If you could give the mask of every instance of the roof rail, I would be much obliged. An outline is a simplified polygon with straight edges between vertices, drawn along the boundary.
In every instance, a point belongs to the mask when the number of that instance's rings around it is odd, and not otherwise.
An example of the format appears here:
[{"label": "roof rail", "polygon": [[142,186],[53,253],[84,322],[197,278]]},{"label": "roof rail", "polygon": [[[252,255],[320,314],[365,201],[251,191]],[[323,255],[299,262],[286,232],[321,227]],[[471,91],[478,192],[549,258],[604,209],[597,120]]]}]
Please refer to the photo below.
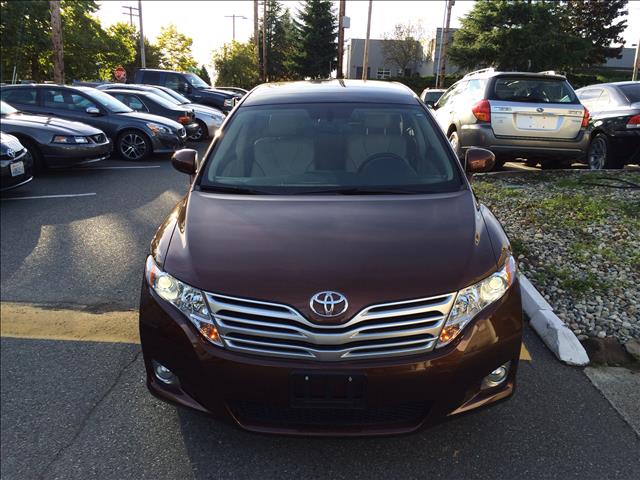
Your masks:
[{"label": "roof rail", "polygon": [[490,72],[494,72],[496,70],[492,67],[487,68],[482,69],[474,71],[473,71],[465,75],[463,78],[466,78],[472,76],[478,75],[484,73]]}]

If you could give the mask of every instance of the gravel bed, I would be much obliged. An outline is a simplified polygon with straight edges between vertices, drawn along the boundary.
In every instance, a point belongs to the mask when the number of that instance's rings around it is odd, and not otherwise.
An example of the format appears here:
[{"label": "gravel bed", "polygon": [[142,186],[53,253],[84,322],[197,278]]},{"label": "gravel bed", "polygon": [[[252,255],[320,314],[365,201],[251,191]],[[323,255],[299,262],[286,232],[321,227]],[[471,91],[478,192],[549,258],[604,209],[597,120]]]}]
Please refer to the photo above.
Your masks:
[{"label": "gravel bed", "polygon": [[591,172],[587,171],[558,171],[554,172],[531,172],[478,175],[473,180],[474,190],[481,202],[488,206],[500,221],[509,237],[520,268],[552,306],[557,315],[570,327],[581,341],[589,337],[614,337],[623,343],[633,338],[640,339],[640,189],[614,187],[632,186],[624,181],[640,184],[640,172],[628,171]]}]

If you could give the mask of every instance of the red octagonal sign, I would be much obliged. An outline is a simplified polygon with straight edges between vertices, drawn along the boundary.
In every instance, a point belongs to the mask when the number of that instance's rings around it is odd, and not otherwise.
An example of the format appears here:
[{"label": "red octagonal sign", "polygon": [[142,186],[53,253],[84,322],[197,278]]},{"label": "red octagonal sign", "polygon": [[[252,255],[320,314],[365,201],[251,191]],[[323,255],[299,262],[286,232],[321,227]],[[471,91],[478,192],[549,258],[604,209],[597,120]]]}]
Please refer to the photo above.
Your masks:
[{"label": "red octagonal sign", "polygon": [[114,71],[114,75],[116,80],[120,82],[122,82],[126,81],[126,71],[122,66],[118,66]]}]

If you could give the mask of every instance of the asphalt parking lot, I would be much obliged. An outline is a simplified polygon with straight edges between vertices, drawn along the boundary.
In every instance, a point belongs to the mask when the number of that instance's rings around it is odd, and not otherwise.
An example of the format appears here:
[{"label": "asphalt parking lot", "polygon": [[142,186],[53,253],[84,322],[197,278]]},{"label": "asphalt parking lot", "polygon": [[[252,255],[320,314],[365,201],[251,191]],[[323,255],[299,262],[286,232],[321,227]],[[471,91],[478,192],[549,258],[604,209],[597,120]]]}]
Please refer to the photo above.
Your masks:
[{"label": "asphalt parking lot", "polygon": [[159,402],[146,391],[139,345],[124,334],[100,339],[73,337],[55,339],[56,322],[48,323],[47,307],[94,314],[108,323],[118,311],[134,322],[144,261],[150,239],[158,225],[187,189],[187,177],[173,170],[167,157],[137,164],[112,159],[86,168],[51,172],[22,189],[3,194],[0,201],[1,293],[3,305],[41,305],[29,335],[16,335],[10,322],[4,323],[1,344],[1,478],[6,479],[116,478],[120,479],[205,478],[505,478],[593,479],[640,478],[640,439],[580,369],[561,365],[527,327],[516,396],[509,401],[413,435],[373,439],[321,439],[274,437],[246,433],[231,425]]}]

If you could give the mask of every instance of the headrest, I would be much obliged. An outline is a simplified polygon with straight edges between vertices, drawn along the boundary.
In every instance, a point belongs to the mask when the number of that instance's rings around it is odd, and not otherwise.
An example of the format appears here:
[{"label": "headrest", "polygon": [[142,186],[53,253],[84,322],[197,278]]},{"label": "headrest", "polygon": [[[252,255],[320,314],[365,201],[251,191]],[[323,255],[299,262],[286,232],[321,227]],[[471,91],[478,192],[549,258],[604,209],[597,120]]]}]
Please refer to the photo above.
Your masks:
[{"label": "headrest", "polygon": [[279,112],[275,112],[270,115],[267,131],[268,131],[268,136],[272,136],[274,137],[295,135],[301,132],[308,124],[310,120],[307,112],[300,110],[295,111]]},{"label": "headrest", "polygon": [[388,133],[399,132],[400,126],[400,117],[399,115],[383,113],[366,113],[363,122],[364,126],[368,131],[373,130],[384,130]]}]

